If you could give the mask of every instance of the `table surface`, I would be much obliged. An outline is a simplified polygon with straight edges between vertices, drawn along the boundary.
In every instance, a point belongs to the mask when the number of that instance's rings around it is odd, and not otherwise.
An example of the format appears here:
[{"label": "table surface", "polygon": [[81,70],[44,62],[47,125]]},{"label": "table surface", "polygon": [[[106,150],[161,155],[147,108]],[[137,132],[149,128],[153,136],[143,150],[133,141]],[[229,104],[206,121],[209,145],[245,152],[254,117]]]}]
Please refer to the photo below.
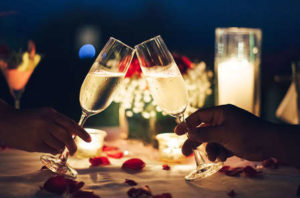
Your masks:
[{"label": "table surface", "polygon": [[[171,193],[174,198],[187,197],[228,197],[227,193],[233,189],[237,194],[237,197],[270,197],[274,198],[279,197],[296,197],[296,192],[300,182],[300,170],[291,167],[283,166],[278,169],[263,169],[263,177],[254,179],[243,176],[237,177],[230,177],[221,173],[217,173],[205,179],[192,182],[186,182],[183,177],[195,167],[191,158],[189,163],[177,165],[176,164],[170,165],[171,171],[162,170],[162,163],[157,160],[157,151],[150,147],[146,147],[142,144],[138,142],[133,142],[124,141],[116,143],[120,147],[129,151],[129,156],[119,159],[111,159],[111,165],[100,167],[89,167],[88,159],[80,159],[70,158],[69,162],[73,167],[77,169],[79,174],[77,180],[85,182],[84,189],[92,191],[103,198],[108,197],[127,197],[126,193],[131,187],[124,183],[124,179],[133,179],[141,186],[148,185],[151,189],[153,194],[159,194],[167,192]],[[39,192],[40,187],[47,179],[53,175],[50,171],[40,170],[42,165],[39,160],[40,153],[31,153],[9,149],[0,152],[0,197],[6,198],[15,197],[44,197]],[[146,166],[141,172],[133,174],[125,172],[120,168],[123,162],[129,157],[138,157],[142,159],[146,162]],[[252,165],[255,163],[235,158],[231,158],[226,163],[227,165],[238,166]],[[51,195],[50,197],[56,197]]]}]

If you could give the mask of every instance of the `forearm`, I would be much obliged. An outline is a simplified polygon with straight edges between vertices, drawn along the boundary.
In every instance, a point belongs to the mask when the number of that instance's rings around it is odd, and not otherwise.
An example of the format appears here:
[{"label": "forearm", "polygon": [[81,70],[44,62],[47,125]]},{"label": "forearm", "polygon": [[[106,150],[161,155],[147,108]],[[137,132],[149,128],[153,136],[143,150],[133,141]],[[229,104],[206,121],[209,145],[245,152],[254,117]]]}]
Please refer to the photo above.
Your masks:
[{"label": "forearm", "polygon": [[300,169],[300,126],[296,125],[280,125],[278,124],[273,126],[273,137],[270,137],[269,149],[272,156],[273,157],[275,157],[280,161],[296,167]]}]

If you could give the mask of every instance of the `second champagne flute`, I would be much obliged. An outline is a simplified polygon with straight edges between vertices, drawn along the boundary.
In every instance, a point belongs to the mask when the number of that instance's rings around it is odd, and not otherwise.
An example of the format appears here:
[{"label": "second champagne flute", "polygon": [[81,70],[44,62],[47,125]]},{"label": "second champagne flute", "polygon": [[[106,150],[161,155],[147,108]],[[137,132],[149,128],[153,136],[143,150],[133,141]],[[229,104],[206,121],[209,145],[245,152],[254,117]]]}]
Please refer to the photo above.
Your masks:
[{"label": "second champagne flute", "polygon": [[[186,87],[182,76],[172,56],[160,35],[135,46],[138,59],[143,73],[146,78],[152,95],[155,101],[162,110],[168,114],[177,118],[181,122],[185,122],[184,113],[188,104],[188,96]],[[200,154],[199,150],[195,149],[194,151],[194,155],[197,167],[189,174],[184,178],[187,180],[194,180],[200,178],[204,178],[215,173],[222,167],[222,163],[207,163],[206,156]]]},{"label": "second champagne flute", "polygon": [[[120,41],[111,37],[102,50],[94,62],[81,87],[80,92],[80,103],[82,110],[82,114],[78,124],[83,127],[86,120],[91,116],[101,112],[107,108],[111,104],[113,97],[124,77],[131,62],[135,50]],[[41,156],[42,163],[53,172],[75,178],[77,174],[76,170],[72,168],[67,164],[68,152],[66,147],[63,152],[57,157],[50,155],[45,155]]]}]

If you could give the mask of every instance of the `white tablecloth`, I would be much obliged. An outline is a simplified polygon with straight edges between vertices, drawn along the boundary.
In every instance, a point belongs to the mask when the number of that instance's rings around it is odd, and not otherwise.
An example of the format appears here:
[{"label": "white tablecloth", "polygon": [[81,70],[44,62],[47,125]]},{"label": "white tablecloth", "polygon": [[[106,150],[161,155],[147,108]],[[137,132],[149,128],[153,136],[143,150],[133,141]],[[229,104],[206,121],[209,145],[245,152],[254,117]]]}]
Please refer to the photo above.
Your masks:
[{"label": "white tablecloth", "polygon": [[[125,178],[135,180],[141,186],[148,185],[154,194],[160,194],[166,192],[171,193],[174,198],[189,197],[228,197],[226,193],[233,189],[237,193],[237,197],[270,197],[274,198],[279,197],[296,197],[297,188],[300,183],[300,171],[291,167],[281,167],[275,170],[263,169],[263,178],[255,179],[248,178],[244,176],[238,177],[231,177],[218,173],[208,178],[193,182],[185,182],[184,177],[194,166],[191,159],[191,163],[180,165],[170,165],[172,169],[168,171],[162,170],[162,162],[156,161],[157,151],[137,143],[130,143],[131,148],[129,157],[140,157],[146,162],[146,166],[143,171],[135,174],[131,174],[123,171],[120,167],[126,158],[111,160],[112,164],[108,166],[89,168],[89,164],[87,159],[80,160],[71,158],[70,163],[78,170],[79,174],[77,180],[85,182],[84,189],[92,191],[103,198],[120,197],[127,197],[126,193],[131,187],[124,183]],[[40,154],[8,149],[0,152],[0,198],[21,197],[39,197],[39,189],[48,178],[53,175],[50,171],[40,171],[41,165],[39,160]],[[226,163],[232,166],[243,166],[250,163],[236,158],[230,160]],[[127,142],[117,143],[121,147],[128,146]]]}]

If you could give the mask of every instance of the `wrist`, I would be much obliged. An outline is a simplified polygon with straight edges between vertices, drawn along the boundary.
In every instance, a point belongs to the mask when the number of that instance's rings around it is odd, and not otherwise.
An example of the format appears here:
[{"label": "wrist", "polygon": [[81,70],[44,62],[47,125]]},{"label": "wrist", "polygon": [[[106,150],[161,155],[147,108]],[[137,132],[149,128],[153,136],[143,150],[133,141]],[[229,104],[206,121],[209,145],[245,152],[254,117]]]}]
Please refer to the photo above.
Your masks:
[{"label": "wrist", "polygon": [[261,142],[262,146],[263,158],[266,159],[272,157],[279,158],[280,154],[282,150],[281,146],[281,140],[280,131],[278,125],[270,122],[266,122],[261,129],[262,129],[261,133],[263,134],[262,137]]}]

